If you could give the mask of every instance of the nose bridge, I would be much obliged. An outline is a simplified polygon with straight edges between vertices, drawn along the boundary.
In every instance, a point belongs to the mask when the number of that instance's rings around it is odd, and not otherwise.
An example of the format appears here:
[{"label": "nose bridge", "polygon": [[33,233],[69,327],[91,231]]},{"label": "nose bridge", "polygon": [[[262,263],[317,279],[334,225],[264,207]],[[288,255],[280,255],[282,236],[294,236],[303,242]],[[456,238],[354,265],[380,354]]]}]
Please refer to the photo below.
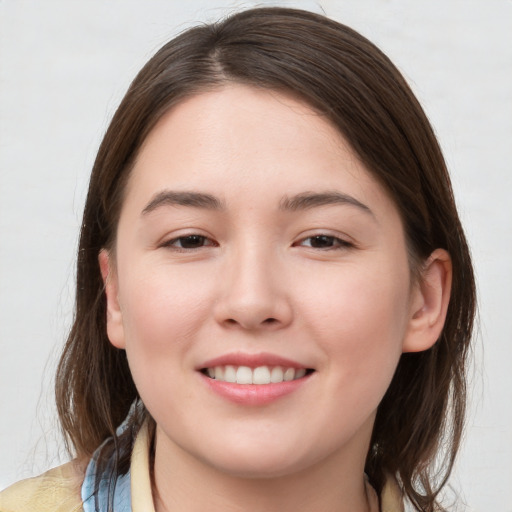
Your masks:
[{"label": "nose bridge", "polygon": [[232,325],[238,325],[247,329],[272,328],[288,324],[291,319],[291,310],[283,274],[280,270],[281,264],[278,251],[269,244],[246,237],[231,248],[225,261],[223,291],[220,301],[218,313],[220,321]]}]

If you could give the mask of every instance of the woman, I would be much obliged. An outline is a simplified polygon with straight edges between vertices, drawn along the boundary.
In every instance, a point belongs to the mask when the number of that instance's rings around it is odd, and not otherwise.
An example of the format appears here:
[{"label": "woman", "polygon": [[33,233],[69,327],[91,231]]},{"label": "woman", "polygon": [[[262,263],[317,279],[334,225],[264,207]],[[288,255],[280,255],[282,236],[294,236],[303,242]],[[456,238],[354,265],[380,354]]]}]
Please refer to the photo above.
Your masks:
[{"label": "woman", "polygon": [[[315,14],[292,9],[270,8],[244,11],[221,22],[188,30],[158,51],[137,76],[118,109],[100,147],[91,178],[78,253],[76,317],[57,372],[57,402],[63,428],[76,460],[35,480],[17,484],[0,495],[1,510],[96,510],[250,510],[395,511],[407,500],[417,510],[441,510],[435,498],[450,474],[461,437],[465,400],[465,363],[475,309],[474,274],[441,152],[424,113],[396,68],[375,46],[349,28]],[[445,449],[442,467],[432,467],[441,446]]]}]

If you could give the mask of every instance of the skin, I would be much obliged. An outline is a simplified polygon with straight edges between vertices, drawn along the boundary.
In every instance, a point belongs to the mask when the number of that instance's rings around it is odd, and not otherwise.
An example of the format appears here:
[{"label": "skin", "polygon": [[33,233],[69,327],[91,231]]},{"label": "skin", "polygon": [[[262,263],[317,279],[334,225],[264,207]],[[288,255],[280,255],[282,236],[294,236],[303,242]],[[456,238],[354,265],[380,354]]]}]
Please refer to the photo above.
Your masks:
[{"label": "skin", "polygon": [[[146,139],[130,177],[118,227],[115,255],[102,250],[99,261],[106,284],[108,334],[113,346],[126,350],[133,377],[141,396],[157,424],[154,481],[155,510],[266,511],[280,510],[365,511],[369,507],[363,475],[375,414],[403,352],[426,350],[437,340],[445,318],[452,273],[448,254],[437,249],[421,269],[419,282],[412,280],[401,218],[392,200],[360,162],[332,124],[293,97],[240,85],[231,85],[190,98],[168,111]],[[211,391],[199,369],[209,359],[232,353],[258,354],[265,352],[291,359],[315,371],[292,393],[264,405],[237,404]],[[170,191],[204,193],[217,197],[222,209],[158,202],[159,194]],[[345,201],[290,210],[282,209],[283,198],[311,192],[344,194]],[[193,240],[193,248],[181,247]],[[184,239],[194,234],[205,238]]]}]

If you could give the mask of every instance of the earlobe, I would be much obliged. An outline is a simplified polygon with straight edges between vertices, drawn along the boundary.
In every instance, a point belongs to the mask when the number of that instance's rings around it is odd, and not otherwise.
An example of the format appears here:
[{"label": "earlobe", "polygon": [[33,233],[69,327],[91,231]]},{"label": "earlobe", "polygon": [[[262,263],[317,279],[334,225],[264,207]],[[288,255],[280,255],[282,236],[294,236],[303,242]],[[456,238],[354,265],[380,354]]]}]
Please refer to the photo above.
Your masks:
[{"label": "earlobe", "polygon": [[425,262],[413,292],[408,329],[403,344],[403,352],[417,352],[427,350],[435,344],[441,334],[445,321],[450,298],[452,278],[452,266],[451,259],[447,251],[443,249],[436,249]]},{"label": "earlobe", "polygon": [[121,349],[125,349],[124,331],[122,313],[119,302],[118,293],[118,283],[117,274],[113,265],[110,254],[106,249],[102,249],[98,256],[98,260],[101,273],[104,284],[104,288],[106,299],[106,312],[107,334],[111,344],[117,348]]}]

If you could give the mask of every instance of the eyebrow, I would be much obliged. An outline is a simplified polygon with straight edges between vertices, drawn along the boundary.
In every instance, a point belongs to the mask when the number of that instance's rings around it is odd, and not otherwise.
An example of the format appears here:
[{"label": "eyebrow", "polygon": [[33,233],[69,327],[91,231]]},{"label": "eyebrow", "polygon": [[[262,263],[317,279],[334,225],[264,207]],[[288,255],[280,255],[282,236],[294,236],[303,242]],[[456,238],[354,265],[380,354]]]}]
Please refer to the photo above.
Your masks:
[{"label": "eyebrow", "polygon": [[156,194],[145,207],[142,211],[143,215],[147,214],[162,206],[183,206],[206,209],[209,210],[224,210],[225,206],[223,202],[214,196],[210,194],[186,191],[172,191],[166,190]]},{"label": "eyebrow", "polygon": [[[335,191],[321,192],[323,193],[309,192],[305,192],[289,197],[284,195],[279,204],[280,211],[300,211],[322,206],[335,205],[347,205],[354,206],[375,218],[375,216],[369,207],[350,195]],[[156,194],[144,208],[141,213],[145,215],[163,206],[182,206],[212,210],[222,211],[226,209],[225,203],[218,198],[210,194],[206,193],[187,191],[177,191],[165,190]]]},{"label": "eyebrow", "polygon": [[321,193],[306,192],[290,197],[285,196],[280,202],[280,209],[286,211],[292,211],[305,210],[317,207],[338,204],[355,206],[364,212],[370,214],[373,218],[375,216],[371,209],[366,205],[350,195],[335,191],[329,191]]}]

